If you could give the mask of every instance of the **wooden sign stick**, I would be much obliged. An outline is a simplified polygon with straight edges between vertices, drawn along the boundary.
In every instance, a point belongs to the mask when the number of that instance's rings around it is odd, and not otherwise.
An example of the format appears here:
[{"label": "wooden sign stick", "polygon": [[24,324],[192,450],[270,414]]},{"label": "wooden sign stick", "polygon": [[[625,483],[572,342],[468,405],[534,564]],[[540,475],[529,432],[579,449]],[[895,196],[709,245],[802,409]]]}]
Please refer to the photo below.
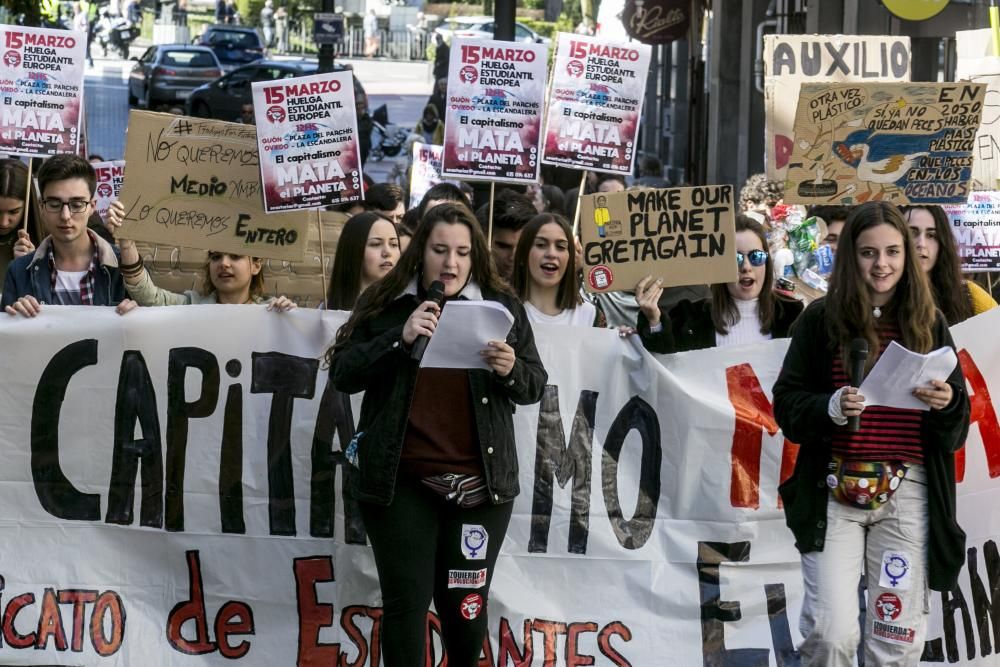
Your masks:
[{"label": "wooden sign stick", "polygon": [[573,222],[572,231],[574,238],[576,237],[579,229],[579,223],[581,215],[581,211],[580,207],[586,181],[587,171],[583,169],[577,197],[576,208]]}]

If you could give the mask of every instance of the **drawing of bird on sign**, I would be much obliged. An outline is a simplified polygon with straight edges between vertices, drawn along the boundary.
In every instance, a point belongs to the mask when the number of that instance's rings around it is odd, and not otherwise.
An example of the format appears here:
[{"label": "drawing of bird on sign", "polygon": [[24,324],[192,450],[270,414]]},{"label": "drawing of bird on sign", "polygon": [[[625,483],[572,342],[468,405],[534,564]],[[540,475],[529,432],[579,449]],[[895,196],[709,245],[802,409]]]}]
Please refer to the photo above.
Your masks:
[{"label": "drawing of bird on sign", "polygon": [[[920,166],[920,158],[929,155],[930,142],[940,137],[943,133],[932,135],[893,135],[877,133],[873,137],[870,130],[864,129],[852,133],[843,140],[832,142],[833,153],[842,161],[855,169],[857,180],[866,184],[866,191],[854,197],[857,202],[864,202],[870,198],[881,199],[895,188],[904,187],[911,168]],[[878,185],[878,190],[873,192],[872,185]]]}]

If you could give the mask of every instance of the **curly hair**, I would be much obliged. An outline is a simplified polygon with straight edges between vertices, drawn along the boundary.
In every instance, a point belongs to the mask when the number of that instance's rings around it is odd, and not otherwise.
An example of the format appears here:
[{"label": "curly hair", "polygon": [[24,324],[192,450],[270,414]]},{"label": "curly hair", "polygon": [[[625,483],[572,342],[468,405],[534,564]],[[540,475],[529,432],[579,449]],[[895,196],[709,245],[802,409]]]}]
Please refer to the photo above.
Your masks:
[{"label": "curly hair", "polygon": [[739,202],[742,210],[763,204],[772,206],[783,198],[784,188],[784,182],[768,180],[765,173],[750,175],[739,192]]}]

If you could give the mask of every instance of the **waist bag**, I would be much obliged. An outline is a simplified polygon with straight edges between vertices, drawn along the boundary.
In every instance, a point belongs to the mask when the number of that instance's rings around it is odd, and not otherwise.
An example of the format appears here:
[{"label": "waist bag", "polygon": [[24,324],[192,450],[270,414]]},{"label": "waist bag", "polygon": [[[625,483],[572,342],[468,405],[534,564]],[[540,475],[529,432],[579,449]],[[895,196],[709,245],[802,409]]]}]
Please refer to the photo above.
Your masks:
[{"label": "waist bag", "polygon": [[903,461],[862,461],[846,460],[834,456],[828,464],[828,471],[826,482],[834,498],[842,504],[859,509],[874,510],[888,502],[906,475],[908,465]]}]

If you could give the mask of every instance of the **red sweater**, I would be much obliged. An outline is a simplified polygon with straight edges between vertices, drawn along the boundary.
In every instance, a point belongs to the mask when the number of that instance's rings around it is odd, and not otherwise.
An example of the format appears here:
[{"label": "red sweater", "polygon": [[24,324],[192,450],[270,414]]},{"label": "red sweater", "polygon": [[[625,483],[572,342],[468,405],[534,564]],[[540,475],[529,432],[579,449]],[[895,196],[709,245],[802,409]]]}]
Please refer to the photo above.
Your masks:
[{"label": "red sweater", "polygon": [[463,369],[447,369],[425,368],[419,369],[401,455],[401,465],[406,474],[422,478],[447,473],[482,475],[483,469],[471,399],[471,390],[467,371]]},{"label": "red sweater", "polygon": [[[846,426],[835,426],[832,435],[832,453],[836,456],[857,460],[876,461],[899,460],[914,463],[922,463],[921,429],[923,410],[903,409],[880,406],[866,406],[860,417],[860,429],[856,432],[847,431]],[[895,322],[880,321],[877,328],[880,342],[879,357],[892,340],[901,342],[901,333]],[[833,358],[832,381],[834,391],[845,385],[855,386],[849,378],[839,352]]]}]

